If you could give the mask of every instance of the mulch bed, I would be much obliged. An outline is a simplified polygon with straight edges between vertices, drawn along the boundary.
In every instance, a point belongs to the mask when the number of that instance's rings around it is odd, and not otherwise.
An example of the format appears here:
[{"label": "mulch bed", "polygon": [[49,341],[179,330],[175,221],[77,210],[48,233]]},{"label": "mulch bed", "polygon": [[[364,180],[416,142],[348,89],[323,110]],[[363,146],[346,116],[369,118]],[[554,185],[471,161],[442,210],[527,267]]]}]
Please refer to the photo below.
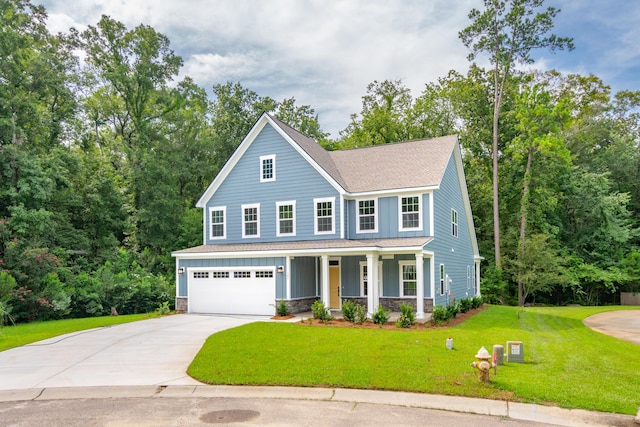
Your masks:
[{"label": "mulch bed", "polygon": [[[488,308],[488,306],[484,305],[479,308],[470,310],[466,313],[460,313],[454,318],[444,323],[440,326],[436,326],[431,322],[427,322],[423,324],[416,323],[409,328],[398,328],[395,326],[395,322],[388,322],[382,326],[374,324],[372,321],[368,320],[360,324],[355,324],[342,319],[335,319],[325,323],[317,319],[311,318],[306,320],[302,320],[297,324],[310,326],[329,327],[356,328],[364,329],[409,330],[441,329],[445,329],[462,323],[470,317]],[[275,319],[278,317],[274,317],[271,319]]]}]

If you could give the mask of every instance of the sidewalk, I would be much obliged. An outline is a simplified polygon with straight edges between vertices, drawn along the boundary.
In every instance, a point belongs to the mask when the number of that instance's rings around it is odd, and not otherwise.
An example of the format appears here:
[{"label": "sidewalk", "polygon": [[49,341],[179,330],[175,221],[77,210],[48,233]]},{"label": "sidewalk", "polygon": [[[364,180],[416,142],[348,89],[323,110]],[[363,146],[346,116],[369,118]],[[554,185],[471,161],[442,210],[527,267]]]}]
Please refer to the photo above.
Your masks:
[{"label": "sidewalk", "polygon": [[241,386],[215,386],[203,385],[189,386],[172,385],[166,386],[92,387],[41,388],[0,391],[0,402],[65,400],[70,399],[146,398],[215,398],[272,399],[360,403],[441,410],[446,411],[503,417],[523,421],[530,421],[552,425],[577,427],[582,426],[610,426],[629,427],[634,426],[634,416],[578,410],[573,410],[530,404],[462,397],[387,391],[327,388],[275,387]]}]

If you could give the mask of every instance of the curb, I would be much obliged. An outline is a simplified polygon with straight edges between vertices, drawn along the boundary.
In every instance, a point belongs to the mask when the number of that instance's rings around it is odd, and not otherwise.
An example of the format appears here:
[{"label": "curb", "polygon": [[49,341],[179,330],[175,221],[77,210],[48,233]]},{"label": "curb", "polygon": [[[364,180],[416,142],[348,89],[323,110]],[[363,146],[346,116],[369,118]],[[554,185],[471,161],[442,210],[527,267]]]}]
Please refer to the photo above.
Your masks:
[{"label": "curb", "polygon": [[94,387],[70,387],[12,390],[0,390],[0,402],[61,400],[70,399],[144,398],[213,398],[275,399],[346,402],[375,404],[428,409],[504,417],[511,419],[572,427],[591,426],[631,426],[640,419],[640,410],[637,416],[552,407],[530,404],[465,397],[399,392],[371,390],[291,387],[183,385],[171,385],[167,386],[116,386]]}]

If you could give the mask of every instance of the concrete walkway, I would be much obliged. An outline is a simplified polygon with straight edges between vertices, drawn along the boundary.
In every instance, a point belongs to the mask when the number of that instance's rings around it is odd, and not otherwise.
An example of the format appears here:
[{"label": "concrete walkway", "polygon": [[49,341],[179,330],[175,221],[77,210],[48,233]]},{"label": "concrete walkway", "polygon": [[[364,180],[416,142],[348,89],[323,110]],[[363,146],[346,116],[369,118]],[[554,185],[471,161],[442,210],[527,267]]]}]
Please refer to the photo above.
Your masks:
[{"label": "concrete walkway", "polygon": [[640,345],[640,310],[617,310],[615,311],[605,312],[593,315],[583,320],[583,323],[588,327],[602,333]]}]

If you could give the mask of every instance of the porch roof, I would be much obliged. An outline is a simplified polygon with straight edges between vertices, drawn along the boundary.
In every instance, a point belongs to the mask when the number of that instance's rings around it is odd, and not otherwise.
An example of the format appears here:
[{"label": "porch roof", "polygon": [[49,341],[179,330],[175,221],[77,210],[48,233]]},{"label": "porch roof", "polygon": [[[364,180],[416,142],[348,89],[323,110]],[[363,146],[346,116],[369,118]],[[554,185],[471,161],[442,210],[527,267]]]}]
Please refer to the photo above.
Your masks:
[{"label": "porch roof", "polygon": [[324,253],[333,251],[344,252],[354,252],[377,251],[385,252],[402,251],[415,251],[420,250],[433,239],[432,235],[417,237],[355,240],[345,239],[318,240],[302,241],[229,244],[202,245],[172,252],[172,256],[176,257],[185,256],[227,254],[247,255],[251,253],[262,253],[266,252],[270,254],[277,253],[283,254],[304,253]]}]

